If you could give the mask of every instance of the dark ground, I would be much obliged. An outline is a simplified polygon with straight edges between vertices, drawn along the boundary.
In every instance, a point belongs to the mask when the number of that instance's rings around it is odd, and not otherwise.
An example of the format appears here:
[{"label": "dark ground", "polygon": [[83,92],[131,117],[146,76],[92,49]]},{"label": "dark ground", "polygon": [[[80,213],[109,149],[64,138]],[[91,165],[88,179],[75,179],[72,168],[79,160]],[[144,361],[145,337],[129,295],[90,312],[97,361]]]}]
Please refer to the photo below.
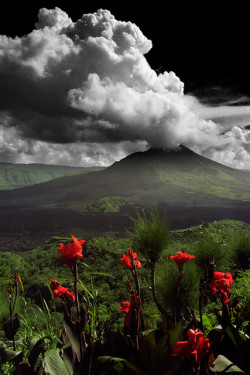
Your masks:
[{"label": "dark ground", "polygon": [[[79,237],[86,238],[93,236],[97,236],[110,234],[116,237],[125,237],[128,229],[132,230],[132,223],[130,216],[136,215],[136,208],[129,206],[122,208],[120,213],[112,213],[108,214],[96,213],[79,213],[75,211],[60,208],[54,209],[6,208],[1,208],[0,223],[0,251],[10,251],[21,252],[29,250],[42,244],[54,236],[61,236],[66,237],[72,234]],[[165,212],[172,229],[178,229],[187,228],[201,223],[205,221],[209,222],[217,220],[230,219],[241,220],[250,223],[250,203],[246,202],[232,208],[218,207],[197,207],[187,208],[180,206],[160,206]]]}]

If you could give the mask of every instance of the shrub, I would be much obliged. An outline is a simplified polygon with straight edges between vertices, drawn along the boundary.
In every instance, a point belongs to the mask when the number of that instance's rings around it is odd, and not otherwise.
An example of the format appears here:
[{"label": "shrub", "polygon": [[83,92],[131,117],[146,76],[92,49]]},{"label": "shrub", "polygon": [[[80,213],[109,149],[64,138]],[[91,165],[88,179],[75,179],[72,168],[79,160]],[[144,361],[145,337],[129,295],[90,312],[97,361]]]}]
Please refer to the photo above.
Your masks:
[{"label": "shrub", "polygon": [[[238,278],[234,280],[231,291],[231,299],[236,298],[239,300],[238,306],[242,309],[241,316],[245,321],[250,321],[250,269],[247,270],[239,272],[239,276]],[[249,324],[248,327],[250,329]]]},{"label": "shrub", "polygon": [[196,263],[199,267],[200,273],[204,275],[210,271],[210,267],[213,262],[216,266],[217,270],[224,271],[227,265],[227,255],[228,257],[227,251],[220,242],[216,240],[211,236],[205,233],[198,243],[195,245],[195,249],[194,253],[196,256]]},{"label": "shrub", "polygon": [[[197,267],[195,263],[190,262],[184,266],[184,274],[180,282],[180,287],[178,300],[177,305],[177,313],[178,311],[177,319],[181,319],[181,315],[185,319],[190,319],[190,307],[195,309],[198,307],[199,295],[199,276],[197,271]],[[177,287],[178,269],[176,265],[172,260],[168,258],[163,262],[156,267],[156,271],[158,276],[157,281],[157,287],[159,291],[159,298],[166,310],[171,313],[173,317],[175,308],[177,291]]]},{"label": "shrub", "polygon": [[132,245],[132,249],[141,253],[151,263],[156,263],[160,257],[163,250],[168,244],[170,239],[170,228],[165,216],[160,216],[159,210],[155,209],[154,210],[142,211],[142,213],[137,213],[137,218],[133,220],[134,228],[134,232],[130,234]]},{"label": "shrub", "polygon": [[236,270],[245,270],[250,268],[250,235],[248,232],[242,231],[238,231],[231,237],[229,243],[230,259],[231,267],[235,269]]}]

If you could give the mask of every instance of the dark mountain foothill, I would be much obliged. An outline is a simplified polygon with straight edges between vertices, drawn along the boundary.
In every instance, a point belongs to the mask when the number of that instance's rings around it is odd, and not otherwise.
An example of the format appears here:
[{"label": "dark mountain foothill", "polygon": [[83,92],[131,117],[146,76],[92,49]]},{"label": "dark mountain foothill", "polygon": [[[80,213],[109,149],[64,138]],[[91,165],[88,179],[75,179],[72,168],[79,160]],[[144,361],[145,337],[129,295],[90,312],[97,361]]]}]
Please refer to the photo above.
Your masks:
[{"label": "dark mountain foothill", "polygon": [[124,236],[132,224],[130,217],[135,215],[137,208],[158,206],[160,210],[164,210],[173,229],[188,227],[206,221],[225,219],[237,219],[249,222],[250,196],[250,173],[230,168],[201,156],[182,145],[175,150],[167,150],[151,149],[147,151],[134,153],[115,163],[106,169],[89,174],[79,173],[59,178],[43,183],[14,190],[0,192],[0,250],[4,251],[8,249],[23,251],[49,239],[51,236],[76,234],[83,237],[97,235],[112,234],[119,237]]}]

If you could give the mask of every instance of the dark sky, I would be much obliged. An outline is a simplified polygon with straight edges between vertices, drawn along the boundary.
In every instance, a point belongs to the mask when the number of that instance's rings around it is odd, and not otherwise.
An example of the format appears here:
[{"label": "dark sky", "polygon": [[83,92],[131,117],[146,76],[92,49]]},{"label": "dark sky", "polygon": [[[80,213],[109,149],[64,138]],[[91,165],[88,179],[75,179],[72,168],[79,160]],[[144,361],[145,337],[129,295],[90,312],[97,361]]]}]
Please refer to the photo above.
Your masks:
[{"label": "dark sky", "polygon": [[185,84],[185,92],[197,92],[197,90],[217,86],[221,86],[240,94],[250,94],[249,63],[249,12],[240,2],[234,3],[220,1],[214,2],[201,1],[197,3],[192,1],[180,1],[144,2],[143,6],[134,5],[139,3],[135,1],[85,1],[38,0],[26,6],[24,2],[6,2],[0,13],[0,33],[11,36],[20,36],[30,32],[37,19],[38,10],[42,7],[51,8],[58,7],[67,12],[74,22],[84,13],[93,12],[100,8],[109,9],[117,19],[135,22],[145,35],[153,41],[153,49],[148,53],[147,58],[152,67],[160,72],[173,70]]}]

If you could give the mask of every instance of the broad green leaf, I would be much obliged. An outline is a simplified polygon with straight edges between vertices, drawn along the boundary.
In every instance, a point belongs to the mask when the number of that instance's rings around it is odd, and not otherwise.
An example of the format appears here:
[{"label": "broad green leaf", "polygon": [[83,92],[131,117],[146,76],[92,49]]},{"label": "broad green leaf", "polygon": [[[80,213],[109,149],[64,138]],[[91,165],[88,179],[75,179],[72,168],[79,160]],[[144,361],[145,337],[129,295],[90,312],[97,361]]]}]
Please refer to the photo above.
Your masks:
[{"label": "broad green leaf", "polygon": [[31,343],[33,346],[28,357],[28,361],[30,365],[32,368],[34,367],[38,357],[43,350],[44,348],[44,339],[46,338],[44,338],[37,340],[38,339],[33,339]]},{"label": "broad green leaf", "polygon": [[132,363],[128,361],[121,358],[109,356],[100,356],[98,359],[98,366],[100,375],[104,374],[106,375],[110,374],[115,375],[115,374],[130,375],[140,375],[141,373]]},{"label": "broad green leaf", "polygon": [[180,320],[176,326],[173,329],[169,330],[168,329],[169,337],[169,342],[171,349],[174,346],[177,341],[181,341],[183,337],[183,332],[182,321]]},{"label": "broad green leaf", "polygon": [[5,335],[8,340],[13,340],[14,337],[20,326],[20,322],[19,318],[17,314],[16,313],[12,320],[11,319],[5,322],[3,326],[4,331]]},{"label": "broad green leaf", "polygon": [[17,363],[21,361],[23,357],[23,353],[22,351],[18,351],[18,352],[8,349],[5,344],[1,343],[0,344],[0,365],[5,363],[8,362],[13,361],[17,362]]},{"label": "broad green leaf", "polygon": [[162,365],[164,361],[167,357],[170,351],[169,336],[168,332],[166,335],[165,333],[157,343],[154,348],[151,355],[151,365],[150,374],[153,374],[158,373],[158,369],[163,366]]},{"label": "broad green leaf", "polygon": [[225,328],[225,332],[226,332],[228,336],[231,340],[236,347],[237,345],[237,343],[235,339],[234,335],[232,331],[233,327],[232,329],[230,326],[228,326]]},{"label": "broad green leaf", "polygon": [[72,349],[69,345],[69,347],[65,347],[63,350],[63,359],[67,368],[71,375],[73,374],[73,360]]},{"label": "broad green leaf", "polygon": [[44,370],[47,375],[72,375],[73,373],[73,369],[68,368],[66,364],[60,355],[60,348],[56,348],[46,351],[44,357]]},{"label": "broad green leaf", "polygon": [[157,330],[153,329],[153,330],[144,331],[140,332],[140,336],[150,344],[151,348],[153,348],[156,344],[156,334]]},{"label": "broad green leaf", "polygon": [[216,359],[213,364],[210,368],[210,371],[220,374],[220,373],[224,373],[231,374],[240,373],[241,375],[245,374],[246,375],[246,373],[236,366],[228,359],[222,355],[219,355]]},{"label": "broad green leaf", "polygon": [[63,320],[63,324],[68,338],[73,350],[76,354],[78,358],[79,362],[80,360],[80,345],[79,340],[77,336],[72,330],[66,322],[67,321]]}]

